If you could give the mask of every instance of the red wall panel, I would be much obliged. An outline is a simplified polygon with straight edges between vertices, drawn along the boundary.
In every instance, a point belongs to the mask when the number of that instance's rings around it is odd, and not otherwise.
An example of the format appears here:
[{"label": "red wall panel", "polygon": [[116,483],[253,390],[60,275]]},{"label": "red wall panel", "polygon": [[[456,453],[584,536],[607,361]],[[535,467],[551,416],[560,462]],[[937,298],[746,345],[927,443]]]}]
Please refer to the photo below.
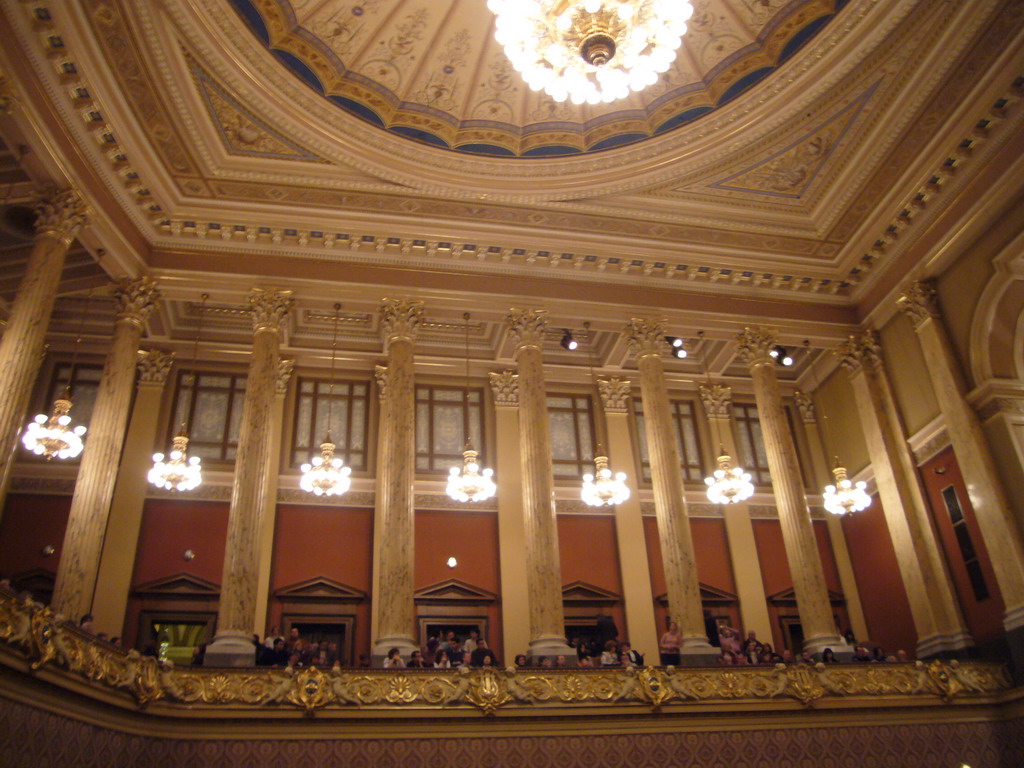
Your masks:
[{"label": "red wall panel", "polygon": [[[979,647],[998,642],[1005,634],[1002,624],[1002,617],[1005,607],[986,547],[953,449],[948,448],[923,465],[920,470],[933,517],[969,631]],[[964,560],[949,513],[943,499],[942,491],[950,486],[954,487],[990,596],[982,600],[977,599],[968,578]]]},{"label": "red wall panel", "polygon": [[[458,511],[417,511],[415,518],[415,556],[414,589],[418,590],[451,579],[456,579],[498,595],[498,600],[489,606],[487,615],[491,636],[486,639],[502,664],[507,661],[502,641],[498,531],[497,513],[492,512]],[[454,556],[459,564],[454,569],[447,566],[447,559]]]},{"label": "red wall panel", "polygon": [[875,495],[871,506],[856,514],[844,515],[842,525],[870,637],[857,639],[878,643],[891,652],[902,649],[913,656],[917,641],[908,599],[899,569],[880,499]]},{"label": "red wall panel", "polygon": [[[610,515],[559,515],[557,519],[561,570],[561,582],[563,586],[576,581],[580,581],[622,595],[621,573],[614,517]],[[626,625],[624,607],[621,601],[610,609],[621,639],[628,638],[629,629]]]},{"label": "red wall panel", "polygon": [[322,577],[331,579],[366,593],[366,599],[355,607],[354,658],[370,653],[370,603],[372,590],[373,510],[321,506],[285,505],[277,506],[267,630],[281,626],[282,605],[273,595],[276,590],[311,579]]},{"label": "red wall panel", "polygon": [[[71,502],[71,496],[41,495],[13,493],[7,496],[0,525],[0,574],[11,576],[30,570],[39,569],[56,573],[61,553]],[[55,554],[43,556],[43,550],[48,544],[56,548]]]}]

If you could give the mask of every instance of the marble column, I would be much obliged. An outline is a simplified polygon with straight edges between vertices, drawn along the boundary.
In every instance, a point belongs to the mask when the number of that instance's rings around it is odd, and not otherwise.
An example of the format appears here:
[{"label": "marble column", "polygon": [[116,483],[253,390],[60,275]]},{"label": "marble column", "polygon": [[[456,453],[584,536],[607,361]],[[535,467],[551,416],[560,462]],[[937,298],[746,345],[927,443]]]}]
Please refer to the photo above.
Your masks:
[{"label": "marble column", "polygon": [[97,629],[113,637],[123,634],[127,605],[146,496],[149,486],[147,474],[151,466],[159,425],[160,408],[165,386],[175,354],[154,349],[139,353],[138,367],[139,373],[135,396],[115,485],[106,532],[104,538],[92,611]]},{"label": "marble column", "polygon": [[543,343],[548,321],[546,310],[511,309],[507,318],[510,335],[514,343],[518,375],[520,451],[525,539],[530,636],[529,652],[532,657],[574,654],[565,641],[560,565],[550,435],[543,367]]},{"label": "marble column", "polygon": [[804,636],[804,649],[817,654],[827,648],[846,648],[836,628],[804,488],[794,440],[789,427],[775,370],[776,361],[768,352],[777,344],[775,332],[762,328],[747,328],[737,336],[739,356],[749,365],[754,386],[755,396],[783,538]]},{"label": "marble column", "polygon": [[272,566],[278,487],[281,464],[281,451],[283,440],[284,411],[288,385],[294,370],[294,360],[286,359],[279,362],[277,374],[274,403],[271,420],[271,439],[267,470],[268,476],[263,517],[260,534],[259,574],[253,632],[262,636],[268,632],[270,586]]},{"label": "marble column", "polygon": [[387,360],[386,373],[381,384],[382,403],[375,527],[375,538],[379,539],[377,591],[378,599],[373,608],[377,615],[377,632],[373,648],[374,664],[381,664],[390,648],[398,648],[404,658],[419,647],[414,635],[416,619],[413,594],[414,548],[415,414],[414,367],[414,348],[423,314],[423,302],[403,299],[384,299],[381,309],[381,333]]},{"label": "marble column", "polygon": [[608,438],[608,455],[612,467],[621,472],[626,467],[633,468],[627,481],[634,490],[625,502],[614,506],[620,571],[623,593],[626,627],[620,634],[631,642],[632,646],[653,661],[658,648],[659,636],[657,630],[646,543],[639,496],[636,490],[637,476],[630,432],[629,403],[633,393],[630,380],[614,378],[598,379],[597,384],[604,412]]},{"label": "marble column", "polygon": [[877,333],[869,331],[858,337],[853,335],[835,351],[849,374],[879,494],[917,634],[917,657],[922,658],[973,646],[973,642],[966,629],[927,509],[925,498],[897,411],[893,394],[882,361]]},{"label": "marble column", "polygon": [[913,283],[897,302],[912,321],[922,348],[929,378],[939,404],[979,527],[993,566],[1005,606],[1003,622],[1010,637],[1018,668],[1024,671],[1024,542],[977,415],[965,398],[966,386],[942,319],[934,285],[930,282]]},{"label": "marble column", "polygon": [[139,345],[146,321],[160,295],[152,279],[143,278],[124,280],[117,287],[115,295],[119,310],[99,386],[77,477],[52,602],[54,610],[75,621],[83,614],[91,612],[100,564],[100,558],[124,442],[138,358]]},{"label": "marble column", "polygon": [[502,621],[504,658],[511,659],[517,654],[526,652],[530,641],[529,601],[522,478],[519,413],[518,377],[511,369],[489,375],[495,408],[496,462]]},{"label": "marble column", "polygon": [[13,301],[0,344],[0,438],[0,507],[1,511],[20,434],[26,425],[26,414],[33,385],[43,358],[44,342],[62,274],[66,253],[77,234],[87,221],[87,206],[77,192],[70,190],[48,190],[42,194],[36,205],[36,234],[23,277]]},{"label": "marble column", "polygon": [[[838,516],[828,514],[826,520],[851,629],[857,638],[869,638],[866,620],[841,520]],[[793,395],[802,421],[810,453],[810,457],[815,485],[823,490],[825,486],[834,482],[828,455],[817,426],[816,410],[812,398],[798,389]]]},{"label": "marble column", "polygon": [[644,417],[670,618],[677,623],[682,637],[682,655],[685,662],[701,663],[702,658],[718,652],[709,645],[706,633],[694,549],[684,494],[685,490],[664,372],[663,356],[668,349],[663,322],[634,318],[625,326],[626,339],[638,362]]},{"label": "marble column", "polygon": [[260,548],[263,519],[269,481],[268,462],[274,437],[272,427],[279,366],[280,328],[293,303],[292,291],[252,289],[248,297],[254,332],[234,474],[216,633],[213,643],[207,649],[205,663],[209,666],[249,666],[255,663],[255,649],[252,642],[260,569]]},{"label": "marble column", "polygon": [[[743,628],[747,632],[754,631],[763,642],[770,642],[773,635],[755,537],[748,504],[744,502],[725,504],[722,508]],[[731,387],[717,384],[701,385],[698,390],[712,434],[719,442],[713,445],[715,458],[719,455],[718,451],[722,449],[733,458],[734,466],[742,464],[738,455],[731,416]]]}]

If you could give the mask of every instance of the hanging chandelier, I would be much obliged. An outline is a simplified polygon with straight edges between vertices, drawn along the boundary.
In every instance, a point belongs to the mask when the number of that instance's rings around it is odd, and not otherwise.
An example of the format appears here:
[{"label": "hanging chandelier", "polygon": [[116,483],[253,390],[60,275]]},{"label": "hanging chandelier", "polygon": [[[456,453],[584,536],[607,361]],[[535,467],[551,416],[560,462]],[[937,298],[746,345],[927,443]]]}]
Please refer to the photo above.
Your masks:
[{"label": "hanging chandelier", "polygon": [[62,397],[54,401],[52,414],[48,417],[44,414],[38,414],[28,426],[23,437],[23,444],[28,450],[49,460],[54,458],[63,459],[76,458],[84,448],[82,438],[86,431],[86,426],[71,426],[71,418],[68,414],[72,405],[69,387]]},{"label": "hanging chandelier", "polygon": [[202,481],[200,458],[196,456],[188,457],[187,452],[188,438],[183,429],[172,441],[172,449],[166,458],[161,452],[153,455],[154,464],[148,474],[148,481],[155,486],[168,490],[181,491],[191,491],[200,485]]},{"label": "hanging chandelier", "polygon": [[[468,432],[463,454],[463,463],[461,467],[451,467],[445,492],[449,497],[460,502],[474,502],[487,500],[496,494],[496,485],[492,479],[493,470],[489,468],[482,469],[478,460],[479,452],[475,450]],[[465,324],[465,384],[464,388],[466,408],[469,404],[469,313],[463,313]]]},{"label": "hanging chandelier", "polygon": [[850,512],[859,512],[871,506],[871,498],[866,492],[866,484],[863,480],[855,483],[848,479],[846,468],[841,466],[837,458],[836,465],[832,471],[836,484],[825,486],[823,497],[823,505],[828,512],[840,516]]},{"label": "hanging chandelier", "polygon": [[688,0],[488,0],[488,7],[496,16],[495,39],[503,46],[506,56],[532,90],[543,91],[558,103],[569,99],[575,104],[609,103],[654,84],[674,61],[694,8]]},{"label": "hanging chandelier", "polygon": [[731,457],[720,448],[720,455],[717,460],[718,469],[713,472],[712,476],[705,478],[705,482],[708,487],[707,496],[712,503],[725,505],[744,501],[752,496],[755,490],[754,486],[751,481],[751,475],[741,467],[733,467]]},{"label": "hanging chandelier", "polygon": [[313,458],[307,463],[301,465],[300,488],[317,496],[339,496],[348,491],[351,485],[351,468],[344,466],[342,460],[334,455],[335,445],[331,438],[333,415],[336,356],[340,303],[335,303],[332,338],[330,378],[328,392],[328,415],[325,439],[320,445],[321,455]]},{"label": "hanging chandelier", "polygon": [[[153,464],[147,476],[149,482],[159,488],[179,492],[192,491],[202,483],[201,459],[197,456],[189,457],[187,452],[188,442],[187,422],[183,422],[179,432],[172,440],[172,448],[167,456],[158,452],[153,455]],[[193,342],[192,360],[189,377],[193,390],[197,385],[197,376],[196,369],[198,345],[202,334],[206,303],[210,294],[202,293],[196,335]],[[191,419],[191,411],[186,418]]]},{"label": "hanging chandelier", "polygon": [[[72,386],[77,368],[77,359],[82,338],[87,312],[83,311],[79,321],[79,326],[67,382],[62,396],[54,400],[52,412],[49,417],[45,414],[36,415],[23,434],[22,441],[24,447],[33,453],[48,459],[70,459],[78,457],[84,448],[82,437],[88,429],[84,426],[72,426],[72,420],[69,414],[72,404]],[[85,301],[91,300],[92,293],[91,289]]]},{"label": "hanging chandelier", "polygon": [[581,492],[581,499],[590,506],[596,507],[617,505],[626,501],[630,496],[630,490],[625,483],[627,476],[624,472],[613,473],[609,467],[609,459],[605,456],[599,455],[594,458],[595,468],[595,473],[583,475],[583,482]]}]

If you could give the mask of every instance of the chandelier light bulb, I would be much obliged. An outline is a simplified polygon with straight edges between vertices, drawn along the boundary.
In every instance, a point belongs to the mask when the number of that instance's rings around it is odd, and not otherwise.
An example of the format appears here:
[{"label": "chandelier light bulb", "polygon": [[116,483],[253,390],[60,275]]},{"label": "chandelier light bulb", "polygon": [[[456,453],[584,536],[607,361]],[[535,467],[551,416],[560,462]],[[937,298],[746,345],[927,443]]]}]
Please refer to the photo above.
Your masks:
[{"label": "chandelier light bulb", "polygon": [[22,439],[23,444],[28,450],[49,460],[54,458],[63,459],[75,458],[81,454],[84,446],[82,438],[86,431],[86,427],[80,425],[72,428],[69,413],[72,404],[69,397],[62,397],[54,401],[52,415],[38,414],[28,425]]},{"label": "chandelier light bulb", "polygon": [[630,498],[630,490],[625,483],[627,476],[624,472],[613,473],[609,467],[608,457],[598,455],[594,460],[595,464],[595,473],[583,475],[583,483],[581,491],[581,499],[589,505],[596,507],[618,505]]},{"label": "chandelier light bulb", "polygon": [[686,22],[694,13],[690,0],[660,0],[488,0],[488,7],[495,15],[495,39],[502,45],[509,60],[532,90],[546,92],[554,101],[593,105],[615,101],[652,85],[671,67],[687,29]]},{"label": "chandelier light bulb", "polygon": [[871,506],[871,498],[866,492],[866,484],[863,480],[854,483],[848,479],[846,469],[837,462],[832,471],[835,479],[835,484],[825,486],[823,497],[823,503],[826,510],[831,513],[840,516],[850,512],[859,512]]},{"label": "chandelier light bulb", "polygon": [[310,462],[301,465],[301,473],[300,486],[304,491],[312,493],[317,496],[339,496],[348,491],[351,485],[351,468],[344,466],[342,460],[334,456],[335,445],[328,435],[321,445],[321,455],[313,458]]},{"label": "chandelier light bulb", "polygon": [[740,467],[733,467],[731,463],[731,457],[723,452],[717,459],[718,467],[711,477],[705,478],[705,482],[708,487],[707,496],[712,503],[719,504],[725,504],[741,502],[751,497],[755,490],[751,480],[751,475]]},{"label": "chandelier light bulb", "polygon": [[451,467],[446,490],[448,497],[460,502],[472,502],[483,501],[493,497],[496,492],[496,485],[492,479],[493,470],[489,468],[481,469],[478,459],[478,453],[468,441],[463,452],[464,461],[462,467]]},{"label": "chandelier light bulb", "polygon": [[153,457],[154,463],[148,474],[148,481],[157,487],[173,491],[184,492],[194,490],[202,483],[201,461],[198,456],[189,457],[187,453],[188,439],[183,430],[172,440],[172,449],[166,457],[161,453],[156,453]]}]

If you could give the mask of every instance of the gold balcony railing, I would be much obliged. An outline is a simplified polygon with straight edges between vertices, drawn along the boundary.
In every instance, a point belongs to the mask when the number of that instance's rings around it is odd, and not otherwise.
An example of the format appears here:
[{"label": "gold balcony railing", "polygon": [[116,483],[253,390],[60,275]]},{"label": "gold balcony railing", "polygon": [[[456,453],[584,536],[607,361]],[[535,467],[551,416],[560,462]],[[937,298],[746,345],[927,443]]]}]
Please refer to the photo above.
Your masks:
[{"label": "gold balcony railing", "polygon": [[976,700],[987,701],[1011,687],[1005,667],[987,662],[938,661],[909,663],[818,665],[776,665],[772,667],[602,669],[587,670],[518,670],[508,669],[414,670],[320,669],[227,669],[182,667],[109,646],[59,620],[50,609],[28,600],[0,593],[0,663],[36,674],[45,669],[51,682],[68,687],[95,687],[123,706],[143,708],[156,702],[166,703],[176,716],[220,710],[265,708],[298,709],[310,715],[323,711],[472,709],[488,715],[498,712],[533,714],[545,710],[613,705],[654,711],[714,704],[772,708],[785,701],[820,707],[897,698],[904,704],[909,696],[918,704]]}]

